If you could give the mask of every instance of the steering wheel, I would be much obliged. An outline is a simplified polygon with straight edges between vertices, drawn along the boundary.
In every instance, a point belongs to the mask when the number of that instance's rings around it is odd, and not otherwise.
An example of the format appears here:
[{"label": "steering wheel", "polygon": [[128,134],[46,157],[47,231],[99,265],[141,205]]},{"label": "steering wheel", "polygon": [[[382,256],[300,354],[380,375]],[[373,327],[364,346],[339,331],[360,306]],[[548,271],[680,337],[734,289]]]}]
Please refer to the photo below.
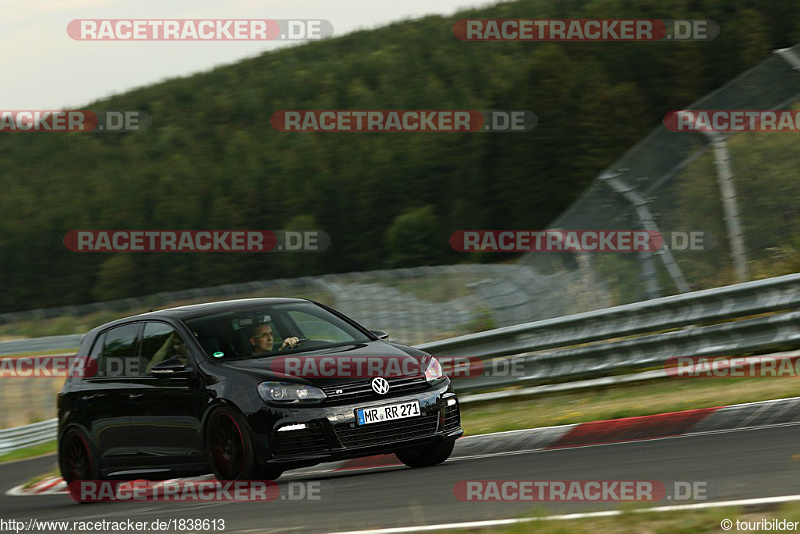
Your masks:
[{"label": "steering wheel", "polygon": [[287,345],[284,350],[288,349],[295,348],[301,343],[309,341],[309,339],[305,338],[298,338],[297,342],[295,343],[294,347]]}]

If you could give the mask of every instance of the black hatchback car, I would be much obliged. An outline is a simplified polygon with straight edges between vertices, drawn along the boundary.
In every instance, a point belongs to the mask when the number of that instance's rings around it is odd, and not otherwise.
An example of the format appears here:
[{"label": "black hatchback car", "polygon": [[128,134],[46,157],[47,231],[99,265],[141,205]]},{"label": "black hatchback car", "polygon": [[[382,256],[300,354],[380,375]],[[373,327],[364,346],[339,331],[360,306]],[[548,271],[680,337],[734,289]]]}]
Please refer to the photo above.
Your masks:
[{"label": "black hatchback car", "polygon": [[85,359],[84,373],[68,378],[58,398],[59,428],[59,465],[66,481],[112,478],[164,478],[213,472],[219,480],[275,479],[285,470],[334,460],[393,453],[409,467],[423,467],[441,463],[450,456],[456,439],[462,435],[457,397],[437,360],[423,351],[386,341],[386,333],[366,329],[344,315],[321,304],[302,299],[274,298],[237,300],[175,308],[134,316],[97,327],[84,336],[77,354]]}]

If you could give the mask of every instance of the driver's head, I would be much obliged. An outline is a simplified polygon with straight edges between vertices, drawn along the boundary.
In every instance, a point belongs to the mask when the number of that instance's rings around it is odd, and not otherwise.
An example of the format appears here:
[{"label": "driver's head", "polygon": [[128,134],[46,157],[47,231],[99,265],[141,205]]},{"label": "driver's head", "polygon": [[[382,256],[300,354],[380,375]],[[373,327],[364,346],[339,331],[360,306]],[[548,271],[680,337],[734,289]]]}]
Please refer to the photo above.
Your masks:
[{"label": "driver's head", "polygon": [[268,324],[260,324],[254,328],[253,334],[251,335],[250,340],[256,354],[271,352],[273,349],[273,344],[274,340],[273,336],[272,329]]}]

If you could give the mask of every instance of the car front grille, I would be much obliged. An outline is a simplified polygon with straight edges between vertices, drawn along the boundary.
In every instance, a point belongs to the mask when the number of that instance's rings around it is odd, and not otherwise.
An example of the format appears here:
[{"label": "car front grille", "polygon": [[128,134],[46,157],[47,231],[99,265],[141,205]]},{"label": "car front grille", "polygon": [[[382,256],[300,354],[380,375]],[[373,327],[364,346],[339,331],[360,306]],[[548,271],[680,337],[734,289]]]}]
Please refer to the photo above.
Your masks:
[{"label": "car front grille", "polygon": [[[371,386],[371,379],[360,380],[360,381],[347,384],[332,386],[326,386],[322,388],[328,398],[327,404],[341,404],[373,399],[386,398],[374,392]],[[388,394],[394,396],[400,393],[409,393],[425,389],[429,386],[424,376],[414,376],[412,377],[405,376],[385,378],[389,382],[390,388]]]},{"label": "car front grille", "polygon": [[352,424],[338,424],[334,425],[335,432],[342,445],[347,448],[384,444],[402,440],[427,436],[435,434],[437,429],[439,413],[418,417],[359,426]]},{"label": "car front grille", "polygon": [[458,404],[455,404],[446,408],[443,429],[443,431],[447,432],[455,430],[460,427],[460,412]]},{"label": "car front grille", "polygon": [[306,454],[327,451],[329,447],[323,428],[318,422],[311,422],[308,428],[302,429],[282,431],[276,432],[273,449],[273,454],[277,456],[292,456],[300,454]]}]

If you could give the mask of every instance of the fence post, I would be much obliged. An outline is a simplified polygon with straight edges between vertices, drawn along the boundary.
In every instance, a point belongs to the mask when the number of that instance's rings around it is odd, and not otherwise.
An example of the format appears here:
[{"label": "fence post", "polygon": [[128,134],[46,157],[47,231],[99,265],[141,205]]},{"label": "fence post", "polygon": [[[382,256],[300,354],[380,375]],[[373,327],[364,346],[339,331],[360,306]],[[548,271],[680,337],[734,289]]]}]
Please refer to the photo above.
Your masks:
[{"label": "fence post", "polygon": [[[613,190],[625,199],[634,207],[636,216],[641,226],[645,230],[660,233],[658,228],[644,198],[632,187],[628,185],[621,179],[619,174],[606,170],[599,177]],[[655,253],[647,251],[641,251],[639,255],[642,266],[643,277],[645,278],[647,299],[651,299],[659,297],[659,288],[653,258]],[[679,292],[686,293],[690,291],[688,284],[685,279],[671,252],[663,245],[658,254]]]},{"label": "fence post", "polygon": [[[713,149],[720,194],[732,258],[736,275],[736,281],[741,283],[749,280],[749,268],[747,264],[747,256],[743,230],[741,225],[736,188],[733,179],[734,175],[730,163],[730,156],[725,138],[720,132],[712,131],[701,131],[709,140]],[[690,111],[685,110],[678,113],[682,115],[688,115],[691,120],[690,124],[694,124],[694,114]]]}]

